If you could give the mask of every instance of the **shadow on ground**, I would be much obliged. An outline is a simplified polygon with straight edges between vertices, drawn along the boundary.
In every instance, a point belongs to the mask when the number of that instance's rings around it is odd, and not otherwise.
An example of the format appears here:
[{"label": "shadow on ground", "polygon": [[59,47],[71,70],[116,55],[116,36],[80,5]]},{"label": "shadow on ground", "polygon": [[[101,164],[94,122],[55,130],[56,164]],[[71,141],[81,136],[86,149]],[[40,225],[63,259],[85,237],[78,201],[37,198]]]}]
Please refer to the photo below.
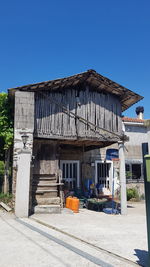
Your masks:
[{"label": "shadow on ground", "polygon": [[127,204],[127,208],[136,208],[134,206],[128,205]]},{"label": "shadow on ground", "polygon": [[134,255],[138,258],[137,263],[141,266],[146,267],[150,266],[148,264],[148,252],[144,250],[136,249],[135,250],[135,254]]}]

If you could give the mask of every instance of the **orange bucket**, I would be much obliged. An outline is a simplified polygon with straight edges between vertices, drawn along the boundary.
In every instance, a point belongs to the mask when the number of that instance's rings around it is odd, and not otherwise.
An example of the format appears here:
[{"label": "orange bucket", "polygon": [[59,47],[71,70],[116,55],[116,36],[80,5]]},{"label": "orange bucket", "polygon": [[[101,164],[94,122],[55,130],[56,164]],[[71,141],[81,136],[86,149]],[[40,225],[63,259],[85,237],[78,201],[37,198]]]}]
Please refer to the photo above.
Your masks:
[{"label": "orange bucket", "polygon": [[66,208],[72,209],[71,208],[72,197],[70,196],[66,198]]},{"label": "orange bucket", "polygon": [[72,203],[71,208],[74,213],[78,213],[79,211],[79,199],[75,197],[73,197],[71,203],[72,201],[71,205]]}]

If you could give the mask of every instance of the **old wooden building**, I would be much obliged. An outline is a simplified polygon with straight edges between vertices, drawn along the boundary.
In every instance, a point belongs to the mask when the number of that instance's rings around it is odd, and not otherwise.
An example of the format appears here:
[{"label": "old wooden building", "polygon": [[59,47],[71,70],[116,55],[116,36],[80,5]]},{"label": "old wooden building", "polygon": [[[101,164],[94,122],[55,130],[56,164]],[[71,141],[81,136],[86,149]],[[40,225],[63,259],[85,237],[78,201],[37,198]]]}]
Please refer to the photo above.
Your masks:
[{"label": "old wooden building", "polygon": [[[64,190],[76,190],[84,187],[84,180],[92,175],[93,165],[92,167],[91,151],[116,143],[127,140],[122,130],[122,122],[121,118],[122,112],[141,99],[142,97],[135,93],[95,72],[93,69],[86,72],[65,78],[18,87],[9,90],[9,94],[14,100],[15,107],[14,130],[14,149],[13,172],[13,192],[16,198],[16,214],[23,216],[29,212],[43,210],[47,208],[54,210],[62,205],[62,195]],[[108,182],[107,186],[111,188],[111,177]],[[26,139],[23,147],[22,137]]]}]

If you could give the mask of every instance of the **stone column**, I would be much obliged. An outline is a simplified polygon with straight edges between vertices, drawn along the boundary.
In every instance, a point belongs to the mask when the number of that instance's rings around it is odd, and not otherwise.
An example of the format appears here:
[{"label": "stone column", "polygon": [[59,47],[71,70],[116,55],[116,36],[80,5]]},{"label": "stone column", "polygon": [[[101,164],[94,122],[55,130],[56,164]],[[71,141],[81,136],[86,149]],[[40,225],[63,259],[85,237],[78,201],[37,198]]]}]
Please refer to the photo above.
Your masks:
[{"label": "stone column", "polygon": [[124,142],[120,141],[119,143],[118,141],[119,148],[119,152],[120,168],[120,176],[121,192],[121,213],[122,215],[126,215],[127,213],[127,203],[126,186],[126,182],[125,167],[125,163],[124,146]]},{"label": "stone column", "polygon": [[[27,195],[23,195],[23,200],[21,200],[21,195],[23,192],[23,182],[25,187],[29,191],[29,187],[28,183],[29,183],[31,177],[30,173],[31,167],[31,158],[33,146],[34,119],[34,92],[16,91],[15,94],[15,106],[14,129],[14,136],[13,159],[13,186],[12,191],[15,204],[15,212],[17,216],[26,217],[28,213],[26,209],[28,205],[28,197],[29,192],[24,192]],[[23,149],[22,135],[26,134],[28,137],[26,145],[26,149]],[[25,201],[26,199],[27,203],[25,204],[20,201]],[[21,213],[21,204],[23,210]]]},{"label": "stone column", "polygon": [[28,217],[29,213],[29,202],[30,176],[30,169],[31,155],[31,151],[27,149],[22,149],[18,154],[18,162],[17,171],[16,190],[15,209],[15,215],[18,217]]}]

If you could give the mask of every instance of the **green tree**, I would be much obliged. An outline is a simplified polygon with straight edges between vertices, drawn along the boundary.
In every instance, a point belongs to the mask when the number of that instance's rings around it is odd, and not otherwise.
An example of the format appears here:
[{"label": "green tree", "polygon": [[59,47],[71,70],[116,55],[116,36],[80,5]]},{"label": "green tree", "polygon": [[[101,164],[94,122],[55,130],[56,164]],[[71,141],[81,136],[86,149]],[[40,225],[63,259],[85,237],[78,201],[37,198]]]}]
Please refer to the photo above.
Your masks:
[{"label": "green tree", "polygon": [[[13,105],[9,98],[7,93],[0,93],[0,160],[4,162],[5,167],[4,178],[4,187],[6,184],[6,180],[8,180],[8,175],[9,177],[8,171],[9,173],[10,159],[10,150],[12,145],[13,139]],[[7,189],[3,190],[6,191],[6,190]]]}]

